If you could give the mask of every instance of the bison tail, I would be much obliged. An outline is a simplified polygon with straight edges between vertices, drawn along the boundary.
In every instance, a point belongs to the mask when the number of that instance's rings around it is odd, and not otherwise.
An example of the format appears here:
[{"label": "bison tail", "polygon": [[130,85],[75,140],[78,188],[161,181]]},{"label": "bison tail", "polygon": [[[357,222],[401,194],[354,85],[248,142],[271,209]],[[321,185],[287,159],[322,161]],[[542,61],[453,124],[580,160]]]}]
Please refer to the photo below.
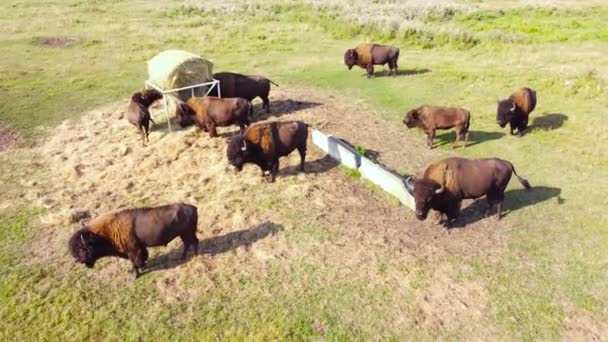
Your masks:
[{"label": "bison tail", "polygon": [[513,172],[516,176],[521,185],[525,187],[523,188],[529,189],[532,187],[528,180],[522,177],[521,177],[517,174],[515,169],[513,165],[511,163],[512,170]]},{"label": "bison tail", "polygon": [[278,87],[279,85],[274,82],[273,81],[269,79],[269,82]]}]

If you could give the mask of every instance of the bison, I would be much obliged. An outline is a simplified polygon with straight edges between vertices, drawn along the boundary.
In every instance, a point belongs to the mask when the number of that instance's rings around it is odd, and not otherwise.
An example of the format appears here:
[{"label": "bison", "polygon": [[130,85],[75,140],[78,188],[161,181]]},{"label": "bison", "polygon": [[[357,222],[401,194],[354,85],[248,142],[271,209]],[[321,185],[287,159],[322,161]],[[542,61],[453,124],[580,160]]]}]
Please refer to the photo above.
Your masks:
[{"label": "bison", "polygon": [[154,89],[147,89],[142,91],[134,93],[129,100],[127,108],[127,118],[129,122],[136,126],[142,137],[142,141],[144,145],[147,140],[149,142],[148,134],[149,136],[149,123],[151,122],[154,124],[149,111],[149,106],[164,96],[160,92]]},{"label": "bison", "polygon": [[496,158],[471,160],[462,158],[447,158],[427,167],[422,178],[416,179],[411,177],[406,180],[406,187],[414,196],[416,217],[420,220],[426,219],[429,210],[433,209],[439,212],[439,218],[438,223],[440,223],[443,215],[447,215],[446,225],[459,216],[460,206],[463,199],[474,199],[486,195],[489,207],[485,215],[488,215],[495,204],[497,204],[497,219],[501,219],[501,209],[505,191],[513,172],[522,185],[527,189],[531,187],[530,183],[525,179],[517,175],[514,167],[510,162]]},{"label": "bison", "polygon": [[296,148],[300,155],[300,163],[299,170],[304,172],[304,166],[306,151],[308,132],[308,127],[304,122],[298,121],[290,121],[288,122],[268,122],[251,125],[242,135],[233,137],[229,142],[227,148],[227,157],[231,165],[235,167],[237,171],[241,171],[244,164],[251,163],[258,165],[262,171],[262,177],[266,171],[270,171],[267,181],[274,182],[279,169],[279,157],[288,155]]},{"label": "bison", "polygon": [[250,124],[250,119],[253,109],[252,104],[244,98],[232,98],[204,97],[194,97],[189,99],[186,103],[182,103],[177,107],[175,123],[183,127],[194,124],[210,134],[210,137],[218,137],[216,127],[229,126],[236,123],[242,131]]},{"label": "bison", "polygon": [[529,88],[520,88],[513,92],[513,93],[508,99],[502,100],[498,100],[497,107],[497,123],[502,129],[508,122],[510,125],[510,134],[513,135],[516,128],[518,131],[518,135],[522,136],[523,132],[527,127],[529,114],[534,110],[537,102],[536,92]]},{"label": "bison", "polygon": [[405,116],[403,122],[408,128],[418,127],[424,131],[427,135],[427,145],[432,149],[436,129],[447,129],[455,127],[456,137],[452,148],[456,148],[458,141],[464,138],[464,142],[463,147],[466,147],[468,141],[470,120],[470,114],[466,109],[432,106],[425,105],[409,111]]},{"label": "bison", "polygon": [[191,205],[180,203],[156,207],[131,209],[102,215],[94,219],[73,234],[69,241],[69,250],[77,262],[85,264],[88,268],[92,268],[98,259],[107,256],[115,256],[129,259],[133,265],[133,274],[136,279],[144,267],[148,256],[147,247],[166,245],[175,238],[179,236],[184,244],[184,249],[181,259],[185,258],[190,247],[197,253],[198,249],[198,240],[196,234],[198,217],[197,208]]},{"label": "bison", "polygon": [[344,54],[344,62],[350,71],[354,65],[356,65],[367,70],[367,78],[371,77],[374,73],[374,65],[383,65],[388,63],[389,69],[388,75],[396,76],[398,67],[397,62],[399,55],[399,48],[393,46],[367,43],[361,43],[353,49],[348,49]]},{"label": "bison", "polygon": [[[246,75],[230,72],[222,72],[213,74],[213,78],[220,81],[220,86],[221,96],[225,98],[240,97],[251,101],[257,97],[261,98],[263,102],[263,108],[265,108],[267,113],[270,113],[269,102],[269,95],[271,84],[278,86],[277,84],[265,77],[253,75]],[[214,88],[209,94],[213,96],[218,96],[216,88]]]}]

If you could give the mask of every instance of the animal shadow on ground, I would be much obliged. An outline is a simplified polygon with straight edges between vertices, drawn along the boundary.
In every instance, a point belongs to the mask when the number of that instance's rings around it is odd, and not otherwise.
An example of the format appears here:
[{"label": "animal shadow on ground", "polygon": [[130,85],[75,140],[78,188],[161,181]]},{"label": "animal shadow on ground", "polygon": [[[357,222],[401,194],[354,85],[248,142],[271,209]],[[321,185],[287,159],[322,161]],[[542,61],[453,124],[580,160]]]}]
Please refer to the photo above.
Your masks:
[{"label": "animal shadow on ground", "polygon": [[298,101],[289,99],[285,100],[277,100],[273,101],[271,96],[270,105],[270,113],[266,113],[266,110],[262,108],[262,103],[260,102],[254,104],[253,109],[253,121],[260,121],[265,120],[271,117],[279,117],[293,113],[298,111],[316,107],[322,105],[322,103],[305,101]]},{"label": "animal shadow on ground", "polygon": [[[304,169],[304,173],[312,174],[323,173],[328,171],[334,168],[340,164],[328,155],[325,156],[314,161],[309,161],[305,162]],[[279,171],[279,175],[296,175],[300,173],[299,169],[299,162],[298,165],[291,165],[286,167]]]},{"label": "animal shadow on ground", "polygon": [[[561,205],[566,200],[560,197],[561,189],[559,188],[540,186],[533,186],[530,190],[522,189],[516,189],[505,192],[505,199],[502,208],[502,216],[503,218],[512,212],[525,207],[546,201],[557,196],[557,203]],[[485,214],[488,208],[487,199],[485,196],[476,200],[461,211],[459,216],[449,228],[462,228],[469,224],[471,224],[486,218]],[[496,206],[494,206],[487,219],[494,219],[496,212]]]},{"label": "animal shadow on ground", "polygon": [[526,132],[531,132],[537,130],[554,130],[559,128],[563,126],[564,122],[568,120],[568,116],[564,114],[560,113],[544,113],[542,116],[534,117],[532,123],[529,128]]},{"label": "animal shadow on ground", "polygon": [[[501,138],[505,136],[505,133],[497,132],[471,131],[469,131],[469,137],[467,147],[476,145],[487,141],[496,140]],[[437,147],[449,144],[453,144],[456,137],[456,135],[454,131],[435,136],[437,140],[434,147]],[[460,148],[463,144],[463,141],[459,141],[457,146]]]},{"label": "animal shadow on ground", "polygon": [[[406,76],[422,74],[430,73],[433,70],[426,68],[422,68],[424,69],[406,69],[398,70],[397,72],[397,76]],[[389,77],[388,75],[389,71],[388,69],[383,69],[383,70],[376,72],[374,72],[374,76],[381,77]],[[366,72],[363,76],[367,76]],[[390,77],[392,77],[393,76],[391,73]]]},{"label": "animal shadow on ground", "polygon": [[[284,230],[284,226],[270,222],[264,222],[252,228],[231,232],[223,235],[212,237],[199,241],[199,245],[198,254],[207,254],[212,256],[234,250],[240,247],[245,247],[247,250],[253,243]],[[150,260],[147,263],[146,273],[175,267],[187,261],[193,254],[191,250],[188,253],[186,260],[181,260],[181,255],[183,251],[183,244],[179,247],[174,249],[168,253]]]}]

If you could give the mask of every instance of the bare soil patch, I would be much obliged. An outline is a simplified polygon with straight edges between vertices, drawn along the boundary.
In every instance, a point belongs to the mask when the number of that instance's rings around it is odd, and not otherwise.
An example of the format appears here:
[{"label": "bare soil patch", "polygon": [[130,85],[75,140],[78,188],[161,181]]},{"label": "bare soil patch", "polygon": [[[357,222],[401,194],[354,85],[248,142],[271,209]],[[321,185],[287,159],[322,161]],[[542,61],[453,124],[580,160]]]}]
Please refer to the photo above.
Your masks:
[{"label": "bare soil patch", "polygon": [[72,36],[58,36],[56,37],[38,37],[33,40],[33,44],[41,46],[51,48],[62,48],[77,44],[81,42],[81,38]]},{"label": "bare soil patch", "polygon": [[0,124],[0,152],[8,149],[13,146],[17,144],[19,140],[16,132],[7,126]]}]

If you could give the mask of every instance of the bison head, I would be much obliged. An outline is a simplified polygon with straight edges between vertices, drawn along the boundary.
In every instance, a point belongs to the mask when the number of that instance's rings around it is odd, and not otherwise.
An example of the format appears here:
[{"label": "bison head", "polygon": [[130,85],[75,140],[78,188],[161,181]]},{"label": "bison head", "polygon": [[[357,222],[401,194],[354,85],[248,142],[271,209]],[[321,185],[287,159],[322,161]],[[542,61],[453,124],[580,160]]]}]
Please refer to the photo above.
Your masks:
[{"label": "bison head", "polygon": [[175,118],[174,122],[178,125],[182,127],[186,127],[194,124],[194,119],[192,118],[194,114],[191,108],[185,103],[179,103],[176,108],[175,117]]},{"label": "bison head", "polygon": [[92,268],[97,260],[98,259],[108,254],[108,245],[105,239],[92,233],[86,228],[82,228],[73,234],[69,241],[69,247],[71,255],[75,258],[77,262],[85,264],[88,268]]},{"label": "bison head", "polygon": [[416,126],[419,120],[419,114],[416,109],[409,111],[405,116],[403,122],[408,128],[412,128]]},{"label": "bison head", "polygon": [[344,62],[346,66],[347,64],[349,71],[357,62],[358,56],[357,52],[353,49],[347,49],[344,55]]},{"label": "bison head", "polygon": [[505,99],[507,100],[498,101],[497,108],[497,122],[500,127],[505,127],[506,124],[511,121],[516,114],[516,106],[515,102],[510,99]]},{"label": "bison head", "polygon": [[429,210],[433,207],[433,203],[437,195],[441,194],[446,190],[443,186],[433,181],[426,179],[414,179],[411,177],[406,180],[406,188],[414,195],[415,203],[415,214],[417,219],[421,220],[425,220],[428,214]]},{"label": "bison head", "polygon": [[234,166],[236,170],[240,172],[247,161],[250,147],[248,143],[244,137],[239,135],[234,137],[228,142],[227,153],[227,157],[230,164]]}]

